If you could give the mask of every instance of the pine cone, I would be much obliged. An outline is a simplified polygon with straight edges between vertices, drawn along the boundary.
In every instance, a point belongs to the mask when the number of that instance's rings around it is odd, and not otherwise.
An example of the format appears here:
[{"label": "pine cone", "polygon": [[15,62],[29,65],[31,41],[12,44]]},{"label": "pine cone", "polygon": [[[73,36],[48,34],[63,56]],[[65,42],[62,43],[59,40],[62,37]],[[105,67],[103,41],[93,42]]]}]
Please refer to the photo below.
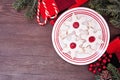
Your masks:
[{"label": "pine cone", "polygon": [[112,80],[112,77],[108,70],[103,70],[101,74],[100,75],[100,80]]}]

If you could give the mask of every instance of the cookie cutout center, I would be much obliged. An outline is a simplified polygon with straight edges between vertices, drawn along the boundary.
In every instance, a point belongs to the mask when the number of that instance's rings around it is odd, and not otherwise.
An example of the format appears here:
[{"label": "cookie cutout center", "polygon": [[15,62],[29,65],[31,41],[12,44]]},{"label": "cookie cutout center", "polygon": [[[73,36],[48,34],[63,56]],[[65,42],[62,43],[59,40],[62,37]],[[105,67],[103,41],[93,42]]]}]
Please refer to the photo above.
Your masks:
[{"label": "cookie cutout center", "polygon": [[95,41],[95,37],[94,36],[90,36],[89,38],[89,42],[94,42]]},{"label": "cookie cutout center", "polygon": [[72,49],[76,48],[76,43],[72,42],[71,44],[70,42],[70,48]]},{"label": "cookie cutout center", "polygon": [[80,26],[79,22],[74,22],[73,25],[74,28],[78,28]]}]

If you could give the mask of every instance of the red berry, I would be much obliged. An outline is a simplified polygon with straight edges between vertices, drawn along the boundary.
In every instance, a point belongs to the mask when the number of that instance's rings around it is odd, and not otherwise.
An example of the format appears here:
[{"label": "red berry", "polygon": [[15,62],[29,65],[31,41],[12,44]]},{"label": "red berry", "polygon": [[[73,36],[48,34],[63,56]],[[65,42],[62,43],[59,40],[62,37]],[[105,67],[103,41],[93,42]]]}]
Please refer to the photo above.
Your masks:
[{"label": "red berry", "polygon": [[70,45],[71,50],[72,49],[76,48],[76,43],[72,42]]},{"label": "red berry", "polygon": [[106,61],[108,58],[109,57],[105,57]]},{"label": "red berry", "polygon": [[103,57],[106,57],[106,54],[103,54]]},{"label": "red berry", "polygon": [[95,70],[93,70],[93,72],[95,75],[97,71]]},{"label": "red berry", "polygon": [[104,64],[105,63],[101,63],[102,67]]},{"label": "red berry", "polygon": [[104,69],[106,69],[106,66],[101,67]]},{"label": "red berry", "polygon": [[100,68],[98,68],[98,72],[101,72],[103,70]]},{"label": "red berry", "polygon": [[109,54],[109,57],[112,58],[112,56],[113,55]]},{"label": "red berry", "polygon": [[73,25],[74,28],[78,28],[79,26],[79,22],[74,22]]},{"label": "red berry", "polygon": [[90,64],[89,67],[93,67],[93,64]]},{"label": "red berry", "polygon": [[96,67],[96,64],[93,64],[93,67]]},{"label": "red berry", "polygon": [[89,71],[92,71],[94,69],[92,68],[88,68]]},{"label": "red berry", "polygon": [[108,59],[106,60],[109,62],[112,60]]},{"label": "red berry", "polygon": [[104,58],[102,62],[105,64],[106,64],[107,60],[106,62],[106,58],[105,60]]},{"label": "red berry", "polygon": [[97,61],[96,66],[100,66],[100,63],[98,62]]}]

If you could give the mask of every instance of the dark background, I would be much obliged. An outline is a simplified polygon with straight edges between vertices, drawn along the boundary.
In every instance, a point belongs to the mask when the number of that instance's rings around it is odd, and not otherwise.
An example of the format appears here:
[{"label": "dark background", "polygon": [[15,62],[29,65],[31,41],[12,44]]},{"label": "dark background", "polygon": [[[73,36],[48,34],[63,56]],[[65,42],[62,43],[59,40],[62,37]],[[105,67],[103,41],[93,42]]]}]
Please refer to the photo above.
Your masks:
[{"label": "dark background", "polygon": [[[59,57],[55,51],[53,47],[51,39],[52,25],[48,24],[44,27],[39,26],[36,21],[37,20],[30,21],[25,18],[23,12],[24,14],[24,11],[20,12],[15,11],[12,7],[12,3],[16,0],[0,0],[0,80],[94,80],[94,76],[92,73],[87,70],[87,65],[85,66],[78,66],[72,65],[66,62]],[[120,34],[120,30],[115,28],[111,25],[109,23],[110,31],[111,39],[112,39],[118,34]]]}]

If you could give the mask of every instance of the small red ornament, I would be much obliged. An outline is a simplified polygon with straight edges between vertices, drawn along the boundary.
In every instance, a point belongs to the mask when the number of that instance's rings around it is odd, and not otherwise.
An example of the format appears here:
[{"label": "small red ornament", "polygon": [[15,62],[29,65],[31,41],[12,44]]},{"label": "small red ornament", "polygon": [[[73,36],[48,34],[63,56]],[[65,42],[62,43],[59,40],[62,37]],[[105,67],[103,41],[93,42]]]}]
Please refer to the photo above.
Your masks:
[{"label": "small red ornament", "polygon": [[104,59],[106,56],[106,54],[103,54]]},{"label": "small red ornament", "polygon": [[95,75],[97,71],[95,70],[93,70],[93,72]]},{"label": "small red ornament", "polygon": [[105,56],[107,57],[103,58],[107,60],[108,58],[108,56]]},{"label": "small red ornament", "polygon": [[100,66],[100,63],[98,62],[96,62],[96,66]]},{"label": "small red ornament", "polygon": [[92,68],[88,68],[89,71],[92,71],[94,69]]},{"label": "small red ornament", "polygon": [[112,58],[112,54],[109,54],[109,58]]},{"label": "small red ornament", "polygon": [[98,72],[101,72],[103,70],[100,68],[98,68]]},{"label": "small red ornament", "polygon": [[89,67],[93,67],[93,64],[90,64]]},{"label": "small red ornament", "polygon": [[108,59],[106,60],[109,62],[112,60]]},{"label": "small red ornament", "polygon": [[104,66],[102,66],[103,69],[107,69],[106,68],[105,64]]},{"label": "small red ornament", "polygon": [[96,67],[96,64],[94,62],[93,67]]},{"label": "small red ornament", "polygon": [[103,62],[105,65],[107,63],[106,59],[103,59],[102,63]]}]

